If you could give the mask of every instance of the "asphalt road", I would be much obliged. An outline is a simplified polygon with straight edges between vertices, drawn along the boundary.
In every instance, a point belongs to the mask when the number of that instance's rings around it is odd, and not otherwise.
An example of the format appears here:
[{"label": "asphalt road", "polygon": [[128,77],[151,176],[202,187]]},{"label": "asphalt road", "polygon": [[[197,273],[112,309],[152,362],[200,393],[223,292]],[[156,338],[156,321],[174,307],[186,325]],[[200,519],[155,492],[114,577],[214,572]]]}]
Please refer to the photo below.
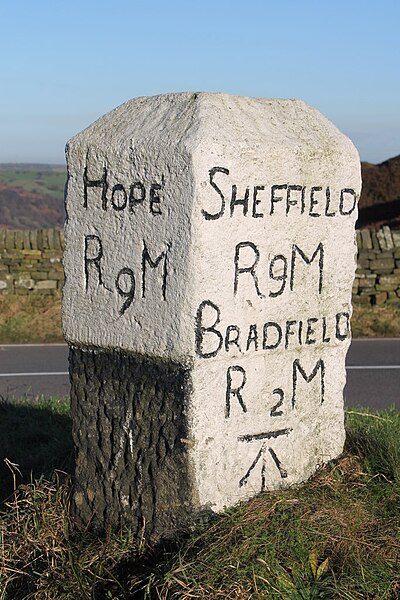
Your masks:
[{"label": "asphalt road", "polygon": [[50,395],[64,396],[69,394],[68,359],[68,347],[64,344],[53,344],[49,345],[0,345],[0,396],[4,398],[20,398],[26,396],[30,397],[39,395],[52,396]]},{"label": "asphalt road", "polygon": [[[365,340],[353,340],[347,358],[347,384],[345,390],[345,402],[347,406],[364,406],[374,409],[382,409],[394,405],[400,411],[400,339],[367,339]],[[49,395],[67,395],[69,391],[68,364],[68,349],[66,345],[0,345],[0,395],[4,398],[19,398],[24,396]]]},{"label": "asphalt road", "polygon": [[382,409],[393,405],[400,411],[400,338],[386,339],[371,339],[353,340],[347,356],[347,383],[345,389],[345,402],[347,406],[363,406],[373,409]]}]

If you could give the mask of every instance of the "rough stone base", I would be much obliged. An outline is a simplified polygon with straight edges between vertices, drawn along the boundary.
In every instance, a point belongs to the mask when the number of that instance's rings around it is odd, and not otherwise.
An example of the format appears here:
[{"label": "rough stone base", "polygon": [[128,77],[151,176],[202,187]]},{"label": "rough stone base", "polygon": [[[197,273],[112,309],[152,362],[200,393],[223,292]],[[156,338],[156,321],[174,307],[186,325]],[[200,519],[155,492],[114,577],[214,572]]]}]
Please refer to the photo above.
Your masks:
[{"label": "rough stone base", "polygon": [[185,524],[195,505],[191,471],[186,444],[187,434],[186,397],[189,375],[181,366],[151,361],[114,351],[103,352],[71,348],[69,355],[73,420],[73,437],[76,450],[75,488],[73,504],[75,515],[80,523],[99,531],[107,527],[117,528],[122,525],[128,525],[136,535],[142,535],[148,540],[154,541]]}]

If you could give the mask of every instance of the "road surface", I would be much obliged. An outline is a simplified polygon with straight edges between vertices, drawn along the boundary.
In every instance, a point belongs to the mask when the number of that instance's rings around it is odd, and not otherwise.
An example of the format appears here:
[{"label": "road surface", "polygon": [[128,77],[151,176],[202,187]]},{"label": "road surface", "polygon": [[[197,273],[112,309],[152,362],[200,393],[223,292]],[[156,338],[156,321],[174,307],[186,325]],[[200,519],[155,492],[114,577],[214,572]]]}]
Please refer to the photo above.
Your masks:
[{"label": "road surface", "polygon": [[[359,339],[353,340],[347,358],[347,384],[345,390],[345,402],[347,406],[364,406],[373,409],[381,409],[394,405],[400,411],[400,339]],[[65,344],[51,345],[0,345],[0,395],[4,398],[15,398],[40,395],[69,395],[68,362],[68,349]]]},{"label": "road surface", "polygon": [[25,396],[50,395],[64,396],[69,394],[68,359],[68,347],[64,344],[40,344],[36,345],[0,345],[0,396],[4,398],[20,398]]},{"label": "road surface", "polygon": [[370,339],[357,339],[353,340],[348,353],[346,362],[347,366],[347,383],[345,389],[345,405],[350,406],[363,406],[378,410],[394,405],[400,411],[400,338]]}]

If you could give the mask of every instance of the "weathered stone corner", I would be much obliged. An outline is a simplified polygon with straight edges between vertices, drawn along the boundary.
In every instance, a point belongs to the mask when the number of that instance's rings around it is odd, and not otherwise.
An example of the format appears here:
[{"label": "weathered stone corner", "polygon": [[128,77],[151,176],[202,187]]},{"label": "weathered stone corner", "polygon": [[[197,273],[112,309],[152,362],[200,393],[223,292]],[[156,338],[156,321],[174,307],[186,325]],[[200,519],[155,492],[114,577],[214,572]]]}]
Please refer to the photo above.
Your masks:
[{"label": "weathered stone corner", "polygon": [[76,449],[76,459],[74,507],[77,520],[84,524],[90,523],[93,528],[103,530],[109,526],[117,528],[126,523],[139,535],[142,531],[146,538],[154,540],[185,525],[198,506],[193,475],[188,448],[189,425],[187,420],[189,372],[180,366],[151,359],[145,359],[116,351],[98,351],[70,348],[71,397],[73,420],[73,437]]}]

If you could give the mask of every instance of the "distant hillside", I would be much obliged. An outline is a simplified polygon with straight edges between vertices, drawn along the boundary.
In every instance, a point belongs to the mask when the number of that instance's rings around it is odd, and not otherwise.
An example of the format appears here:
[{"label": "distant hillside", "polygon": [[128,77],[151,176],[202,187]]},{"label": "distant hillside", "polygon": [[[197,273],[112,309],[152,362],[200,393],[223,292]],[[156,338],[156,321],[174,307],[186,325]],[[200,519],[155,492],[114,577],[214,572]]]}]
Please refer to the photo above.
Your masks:
[{"label": "distant hillside", "polygon": [[366,162],[361,162],[363,184],[359,207],[359,226],[378,226],[385,223],[389,223],[393,226],[400,226],[400,154],[377,165]]},{"label": "distant hillside", "polygon": [[65,173],[66,169],[65,165],[55,164],[28,163],[27,163],[0,163],[0,172],[5,171],[30,171],[36,172],[40,171],[49,173],[58,172]]},{"label": "distant hillside", "polygon": [[383,203],[394,200],[400,199],[400,155],[376,165],[366,162],[361,162],[362,168],[363,189],[360,203],[360,207],[364,208],[370,206]]},{"label": "distant hillside", "polygon": [[26,229],[62,226],[65,218],[64,203],[64,187],[66,179],[66,168],[60,165],[2,164],[0,168],[0,228],[7,228]]},{"label": "distant hillside", "polygon": [[[14,164],[0,164],[0,228],[18,228],[25,229],[62,226],[65,218],[64,203],[64,187],[66,179],[66,168],[62,165]],[[376,227],[386,223],[400,227],[400,155],[376,165],[366,162],[361,162],[363,185],[359,208],[359,214],[358,227],[369,226]]]}]

